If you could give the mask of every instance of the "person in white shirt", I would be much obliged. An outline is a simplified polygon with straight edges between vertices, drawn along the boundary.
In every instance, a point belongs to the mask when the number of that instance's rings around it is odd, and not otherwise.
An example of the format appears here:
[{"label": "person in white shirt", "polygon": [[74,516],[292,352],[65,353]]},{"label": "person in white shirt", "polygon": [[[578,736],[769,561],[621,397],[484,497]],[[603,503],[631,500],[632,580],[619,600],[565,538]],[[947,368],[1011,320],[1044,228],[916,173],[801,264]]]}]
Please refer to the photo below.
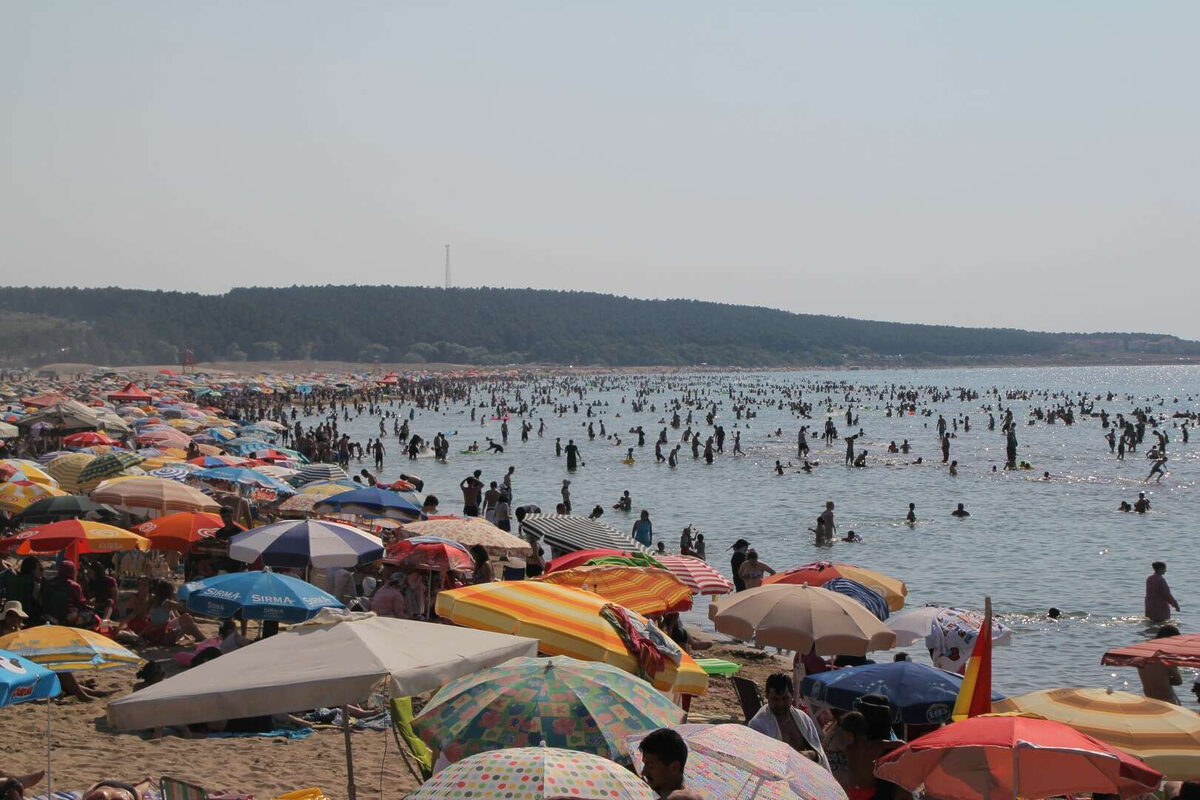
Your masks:
[{"label": "person in white shirt", "polygon": [[766,683],[766,703],[748,723],[750,728],[772,738],[786,743],[799,753],[829,769],[829,762],[822,746],[820,731],[806,712],[794,706],[795,695],[791,676],[781,672],[769,676]]}]

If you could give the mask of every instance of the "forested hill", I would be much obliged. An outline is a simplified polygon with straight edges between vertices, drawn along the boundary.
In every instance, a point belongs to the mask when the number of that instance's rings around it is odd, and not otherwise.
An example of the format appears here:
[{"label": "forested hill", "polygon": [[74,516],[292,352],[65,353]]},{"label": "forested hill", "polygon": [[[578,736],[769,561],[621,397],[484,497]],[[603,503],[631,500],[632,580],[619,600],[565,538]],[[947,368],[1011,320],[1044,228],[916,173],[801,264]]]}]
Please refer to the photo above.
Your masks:
[{"label": "forested hill", "polygon": [[619,365],[824,365],[891,362],[913,364],[1145,353],[1161,356],[1200,355],[1200,344],[1158,334],[1052,334],[1013,330],[888,323],[687,300],[649,301],[592,293],[520,289],[449,289],[384,286],[326,286],[322,287],[240,288],[221,295],[118,289],[0,288],[0,364],[25,366],[60,360],[112,365],[178,363],[182,351],[191,350],[197,361],[311,359],[372,362],[533,363]]}]

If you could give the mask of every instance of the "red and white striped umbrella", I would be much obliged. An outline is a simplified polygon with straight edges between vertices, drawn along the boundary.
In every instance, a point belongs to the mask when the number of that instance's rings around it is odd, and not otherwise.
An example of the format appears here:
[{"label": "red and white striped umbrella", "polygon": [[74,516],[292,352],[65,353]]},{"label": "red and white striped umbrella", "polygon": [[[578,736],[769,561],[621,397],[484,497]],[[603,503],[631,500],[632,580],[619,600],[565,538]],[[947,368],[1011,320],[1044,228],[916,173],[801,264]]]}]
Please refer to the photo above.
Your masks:
[{"label": "red and white striped umbrella", "polygon": [[654,558],[683,583],[689,587],[694,594],[717,595],[729,593],[734,590],[734,584],[706,562],[695,557],[678,555],[655,555]]}]

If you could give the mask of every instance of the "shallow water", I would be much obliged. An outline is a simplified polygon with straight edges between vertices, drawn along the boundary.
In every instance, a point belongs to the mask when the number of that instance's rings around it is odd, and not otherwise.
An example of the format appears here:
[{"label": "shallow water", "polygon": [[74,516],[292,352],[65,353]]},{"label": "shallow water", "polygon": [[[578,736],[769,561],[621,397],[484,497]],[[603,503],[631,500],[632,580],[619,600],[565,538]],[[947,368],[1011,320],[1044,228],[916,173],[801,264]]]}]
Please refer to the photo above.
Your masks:
[{"label": "shallow water", "polygon": [[[592,420],[625,439],[623,446],[587,441],[585,408],[560,418],[545,406],[533,412],[546,420],[547,436],[521,443],[519,418],[510,420],[510,442],[504,455],[460,455],[472,439],[499,438],[499,422],[471,423],[467,407],[417,412],[413,430],[430,439],[437,430],[455,430],[448,465],[426,458],[410,463],[391,437],[384,476],[414,471],[441,500],[443,512],[460,512],[459,480],[479,468],[485,481],[499,480],[508,465],[515,465],[514,504],[535,503],[552,512],[564,477],[570,477],[574,513],[587,514],[596,502],[605,508],[604,520],[628,531],[641,508],[649,509],[657,537],[675,550],[682,527],[694,522],[705,536],[709,561],[729,575],[728,546],[739,537],[749,539],[765,562],[778,569],[819,559],[847,561],[886,572],[907,581],[909,608],[930,603],[982,608],[984,595],[991,595],[997,613],[1018,631],[1011,646],[995,648],[995,689],[1008,695],[1051,686],[1102,686],[1141,691],[1135,669],[1100,667],[1100,657],[1107,648],[1140,640],[1148,634],[1142,611],[1145,580],[1153,560],[1166,560],[1172,590],[1184,609],[1178,619],[1183,632],[1194,631],[1200,602],[1200,550],[1195,543],[1200,504],[1195,487],[1200,468],[1200,439],[1186,445],[1168,418],[1169,474],[1160,484],[1142,485],[1150,466],[1144,455],[1154,440],[1148,426],[1145,443],[1122,463],[1109,453],[1099,418],[1077,416],[1076,425],[1025,425],[1028,408],[1057,404],[1044,398],[1011,402],[1020,442],[1019,457],[1032,463],[1034,471],[991,472],[1003,466],[1005,441],[999,429],[988,431],[983,404],[996,404],[990,388],[1102,395],[1094,409],[1128,413],[1136,406],[1152,405],[1153,413],[1200,409],[1200,366],[753,373],[725,376],[699,375],[648,379],[665,389],[647,398],[659,410],[633,414],[620,398],[632,390],[592,391],[588,398],[609,402]],[[842,441],[825,450],[818,439],[825,394],[805,391],[805,401],[819,402],[811,420],[800,420],[789,410],[761,405],[758,417],[737,427],[727,387],[739,390],[816,380],[866,385],[965,387],[980,391],[979,400],[939,402],[932,416],[885,416],[885,400],[854,391],[870,467],[844,468]],[[678,396],[682,384],[706,389],[722,405],[716,421],[727,429],[726,452],[708,467],[684,446],[677,469],[655,463],[653,448],[665,402]],[[838,531],[856,530],[865,542],[816,547],[808,530],[828,498],[836,501]],[[970,415],[972,430],[952,440],[951,458],[959,462],[959,476],[951,477],[941,462],[936,433],[936,415]],[[818,429],[809,439],[820,466],[811,473],[773,474],[775,459],[795,460],[796,433],[801,423]],[[571,475],[554,455],[554,437],[575,438],[586,465]],[[341,428],[362,442],[378,433],[378,419],[364,415]],[[1147,515],[1119,513],[1118,502],[1133,499],[1145,488],[1154,506]],[[647,432],[647,447],[635,448],[636,464],[622,464],[626,447],[637,442],[627,431],[641,423]],[[906,438],[915,446],[910,457],[885,455],[887,442]],[[633,495],[633,514],[610,510],[624,488]],[[709,628],[704,600],[687,616],[690,622]],[[831,400],[841,434],[846,403],[840,391]],[[920,523],[911,528],[903,522],[908,503],[915,502]],[[741,430],[745,456],[730,456],[734,431]],[[948,515],[960,501],[973,515],[962,521]],[[1055,623],[1044,618],[1050,605],[1062,609],[1065,618]],[[1184,702],[1195,707],[1185,675]],[[683,431],[667,428],[673,446]],[[767,435],[782,427],[782,439]],[[927,464],[909,465],[919,455]]]}]

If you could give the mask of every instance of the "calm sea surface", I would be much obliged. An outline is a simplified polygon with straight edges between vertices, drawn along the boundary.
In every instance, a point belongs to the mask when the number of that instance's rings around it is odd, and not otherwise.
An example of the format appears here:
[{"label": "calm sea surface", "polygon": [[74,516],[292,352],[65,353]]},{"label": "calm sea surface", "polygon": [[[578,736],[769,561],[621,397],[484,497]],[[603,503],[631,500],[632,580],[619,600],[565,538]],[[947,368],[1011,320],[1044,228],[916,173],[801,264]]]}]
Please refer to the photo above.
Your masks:
[{"label": "calm sea surface", "polygon": [[[614,376],[614,386],[587,390],[585,399],[608,404],[595,409],[592,421],[623,438],[621,447],[603,439],[587,440],[585,406],[559,417],[550,406],[537,406],[530,418],[547,422],[546,437],[520,442],[520,418],[510,420],[510,441],[504,455],[461,455],[470,441],[499,436],[499,421],[471,422],[466,405],[417,412],[412,429],[429,439],[438,431],[456,431],[448,464],[403,459],[388,421],[386,477],[406,470],[420,475],[448,513],[462,510],[458,481],[478,468],[486,481],[499,480],[508,465],[515,465],[514,504],[535,503],[552,512],[564,477],[570,477],[574,512],[585,514],[598,502],[605,507],[604,520],[628,532],[642,507],[650,511],[656,537],[675,551],[682,528],[692,522],[705,534],[709,562],[729,575],[728,545],[741,536],[752,542],[765,562],[778,569],[820,559],[853,562],[906,580],[910,608],[930,603],[980,608],[989,594],[999,616],[1018,631],[1010,647],[996,647],[995,689],[1008,695],[1050,686],[1104,686],[1141,691],[1135,669],[1101,667],[1104,650],[1148,636],[1142,613],[1144,582],[1153,559],[1169,562],[1167,577],[1183,609],[1177,620],[1185,633],[1200,626],[1200,494],[1200,438],[1185,446],[1171,414],[1200,410],[1200,366],[753,373],[729,375]],[[1076,414],[1076,425],[1026,424],[1031,409],[1080,400],[1081,393],[1114,417],[1140,406],[1167,418],[1169,474],[1160,484],[1144,485],[1152,436],[1122,463],[1110,454],[1099,418]],[[670,415],[665,406],[690,389],[720,404],[716,421],[727,429],[726,451],[709,467],[683,447],[678,469],[655,463],[653,443]],[[843,467],[844,442],[824,449],[819,438],[828,399],[841,436],[848,404],[858,415],[870,461],[865,470]],[[917,402],[935,413],[887,417],[881,392],[892,386],[976,389],[979,400],[931,402],[927,391]],[[836,501],[838,529],[860,533],[863,543],[816,547],[808,530],[828,498]],[[1003,472],[1005,445],[993,388],[1018,422],[1019,458],[1033,464],[1033,471]],[[971,430],[952,440],[951,458],[960,462],[956,478],[942,466],[935,427],[938,412],[950,420],[970,416]],[[773,474],[774,460],[796,461],[796,433],[802,423],[816,429],[809,440],[820,466],[810,473]],[[570,475],[554,453],[554,437],[575,438],[586,465]],[[781,391],[790,385],[816,406],[809,421],[790,412]],[[378,432],[378,419],[364,415],[341,427],[363,443]],[[1145,515],[1119,513],[1120,500],[1134,501],[1140,489],[1147,490],[1153,510]],[[729,390],[749,398],[758,417],[738,422]],[[909,457],[886,455],[887,443],[907,438],[914,448]],[[624,488],[633,493],[633,515],[610,510]],[[710,630],[705,599],[687,616],[690,622]],[[638,386],[647,388],[646,410],[635,414],[629,405]],[[641,424],[647,432],[647,446],[639,449],[629,429]],[[903,523],[909,501],[915,503],[920,522],[913,528]],[[740,429],[745,456],[731,456],[733,434]],[[963,521],[949,515],[959,501],[973,514]],[[1048,622],[1044,612],[1053,605],[1064,611],[1064,620]],[[708,436],[703,411],[695,411],[693,428]],[[1007,391],[1039,393],[1027,400],[1004,400]],[[842,381],[852,388],[829,392],[812,387]],[[635,445],[636,464],[621,463],[628,445]],[[987,430],[987,404],[997,417],[996,431]],[[499,392],[521,389],[528,398],[530,386],[513,383]],[[578,400],[556,389],[553,402]],[[667,427],[672,447],[683,431]],[[920,646],[909,648],[927,663]],[[474,402],[491,401],[485,391]]]}]

